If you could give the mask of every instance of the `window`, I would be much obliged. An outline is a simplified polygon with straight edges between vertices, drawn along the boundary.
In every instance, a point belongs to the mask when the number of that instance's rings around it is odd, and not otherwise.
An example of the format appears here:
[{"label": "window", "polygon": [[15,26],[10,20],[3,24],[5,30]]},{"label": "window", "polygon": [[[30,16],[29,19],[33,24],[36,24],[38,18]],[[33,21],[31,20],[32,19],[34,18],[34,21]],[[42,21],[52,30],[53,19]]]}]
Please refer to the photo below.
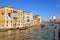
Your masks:
[{"label": "window", "polygon": [[13,17],[13,19],[17,19],[17,17]]},{"label": "window", "polygon": [[11,22],[12,24],[12,19]]},{"label": "window", "polygon": [[7,25],[8,27],[8,24]]},{"label": "window", "polygon": [[7,22],[7,27],[8,25],[8,20]]},{"label": "window", "polygon": [[7,22],[8,24],[8,21]]},{"label": "window", "polygon": [[17,13],[17,11],[13,10],[13,13]]},{"label": "window", "polygon": [[4,15],[4,13],[1,14]]},{"label": "window", "polygon": [[29,16],[26,17],[29,18]]},{"label": "window", "polygon": [[29,18],[27,21],[28,22],[30,22]]},{"label": "window", "polygon": [[11,13],[8,13],[8,16],[11,17]]}]

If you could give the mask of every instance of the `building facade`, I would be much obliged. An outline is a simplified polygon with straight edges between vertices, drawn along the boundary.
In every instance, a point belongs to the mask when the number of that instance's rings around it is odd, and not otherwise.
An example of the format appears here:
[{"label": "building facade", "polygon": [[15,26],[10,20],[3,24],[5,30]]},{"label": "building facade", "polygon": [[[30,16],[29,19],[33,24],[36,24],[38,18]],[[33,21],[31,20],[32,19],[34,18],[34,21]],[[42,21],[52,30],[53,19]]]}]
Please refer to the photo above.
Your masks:
[{"label": "building facade", "polygon": [[7,7],[1,7],[0,10],[0,28],[13,28],[22,27],[26,24],[31,24],[31,23],[33,19],[32,13],[30,12],[25,12],[21,9],[17,9],[10,6],[5,6]]},{"label": "building facade", "polygon": [[42,24],[41,18],[42,17],[38,15],[34,15],[33,18],[34,22],[33,23],[34,25],[39,26]]},{"label": "building facade", "polygon": [[28,12],[24,11],[24,19],[23,17],[24,21],[24,25],[27,26],[32,26],[33,22],[33,17],[32,12]]},{"label": "building facade", "polygon": [[50,22],[56,23],[60,23],[60,18],[56,16],[53,16],[51,20],[50,18]]}]

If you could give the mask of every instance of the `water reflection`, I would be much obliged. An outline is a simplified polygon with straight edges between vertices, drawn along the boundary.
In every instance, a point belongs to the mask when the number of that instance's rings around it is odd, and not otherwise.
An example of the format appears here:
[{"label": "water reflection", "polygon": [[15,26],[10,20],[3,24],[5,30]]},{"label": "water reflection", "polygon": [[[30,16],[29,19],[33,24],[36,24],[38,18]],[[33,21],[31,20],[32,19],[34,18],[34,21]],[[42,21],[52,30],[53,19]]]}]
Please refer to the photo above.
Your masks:
[{"label": "water reflection", "polygon": [[5,32],[0,32],[0,40],[53,40],[54,39],[53,32],[55,28],[56,30],[56,26],[59,26],[60,28],[60,25],[56,25],[56,23],[54,27],[54,25],[49,25],[51,24],[47,25],[44,25],[46,26],[42,28],[40,27],[31,27],[25,30],[17,30],[19,29],[15,30],[9,30]]},{"label": "water reflection", "polygon": [[39,27],[31,27],[33,28],[29,28],[25,30],[9,30],[5,32],[0,32],[0,40],[39,40],[40,37],[42,32],[44,31],[39,29],[41,28]]}]

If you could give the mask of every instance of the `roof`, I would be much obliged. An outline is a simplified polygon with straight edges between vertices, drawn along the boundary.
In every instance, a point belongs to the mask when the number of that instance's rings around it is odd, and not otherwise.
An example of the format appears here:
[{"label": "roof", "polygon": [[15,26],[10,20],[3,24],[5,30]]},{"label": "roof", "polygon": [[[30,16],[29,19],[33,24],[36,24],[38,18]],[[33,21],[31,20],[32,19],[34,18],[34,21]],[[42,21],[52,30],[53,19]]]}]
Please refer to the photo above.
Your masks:
[{"label": "roof", "polygon": [[8,7],[9,8],[13,8],[19,10],[23,10],[20,8],[15,8],[9,5],[10,6],[6,6],[0,7],[1,8]]}]

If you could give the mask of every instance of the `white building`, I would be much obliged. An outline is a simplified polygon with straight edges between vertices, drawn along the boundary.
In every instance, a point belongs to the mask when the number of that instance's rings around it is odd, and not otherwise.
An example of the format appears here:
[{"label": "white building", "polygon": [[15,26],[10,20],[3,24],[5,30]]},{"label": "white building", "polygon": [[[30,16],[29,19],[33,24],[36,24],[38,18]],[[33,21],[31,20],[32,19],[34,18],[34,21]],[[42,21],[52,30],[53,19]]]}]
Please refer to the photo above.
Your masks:
[{"label": "white building", "polygon": [[26,26],[30,26],[28,25],[32,26],[33,22],[33,17],[32,12],[25,12],[24,10],[24,17],[23,18],[25,27]]}]

